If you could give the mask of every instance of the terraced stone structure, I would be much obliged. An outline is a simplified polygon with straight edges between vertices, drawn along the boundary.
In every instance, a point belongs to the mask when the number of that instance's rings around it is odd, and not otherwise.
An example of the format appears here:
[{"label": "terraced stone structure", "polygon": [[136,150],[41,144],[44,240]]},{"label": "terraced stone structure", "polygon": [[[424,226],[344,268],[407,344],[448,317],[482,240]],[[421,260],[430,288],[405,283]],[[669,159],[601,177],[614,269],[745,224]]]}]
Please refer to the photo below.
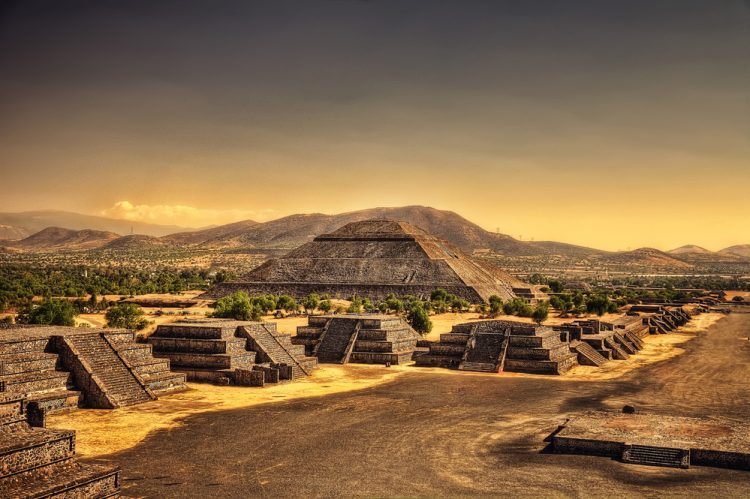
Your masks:
[{"label": "terraced stone structure", "polygon": [[642,323],[648,326],[650,334],[665,334],[670,332],[685,324],[690,320],[691,316],[685,308],[681,306],[673,306],[653,305],[648,304],[644,305],[634,305],[629,308],[628,315],[642,317]]},{"label": "terraced stone structure", "polygon": [[395,316],[359,314],[315,316],[309,317],[307,326],[298,327],[296,336],[291,339],[294,344],[304,347],[307,354],[316,357],[320,363],[340,363],[390,364],[394,365],[406,363],[412,359],[419,336],[403,319]]},{"label": "terraced stone structure", "polygon": [[513,321],[490,320],[454,325],[450,333],[440,334],[440,341],[429,344],[429,352],[415,356],[416,365],[424,367],[442,367],[469,371],[490,372],[508,371],[547,374],[562,374],[578,364],[577,354],[572,352],[567,336],[548,327]]},{"label": "terraced stone structure", "polygon": [[149,345],[135,343],[134,332],[123,330],[83,330],[79,328],[53,327],[6,328],[0,334],[0,392],[27,396],[29,401],[48,411],[59,411],[77,408],[80,404],[89,407],[111,409],[153,400],[159,395],[185,389],[185,377],[170,371],[168,361],[153,358]]},{"label": "terraced stone structure", "polygon": [[186,321],[158,326],[156,332],[147,339],[157,358],[169,359],[172,369],[187,376],[187,380],[250,386],[263,386],[267,383],[298,379],[309,375],[318,363],[315,358],[305,356],[304,348],[293,344],[289,335],[278,332],[275,323],[261,322],[205,319]]},{"label": "terraced stone structure", "polygon": [[287,294],[300,298],[312,293],[324,294],[346,299],[355,295],[379,300],[390,294],[427,297],[438,287],[474,303],[487,301],[492,294],[506,300],[514,297],[513,288],[529,288],[525,284],[501,270],[474,260],[453,245],[405,222],[379,219],[350,223],[329,234],[325,234],[277,259],[271,259],[252,271],[240,281],[220,284],[204,296],[218,298],[239,290],[246,290],[250,295],[264,293]]},{"label": "terraced stone structure", "polygon": [[[118,495],[120,488],[119,468],[92,464],[83,464],[75,460],[75,431],[44,429],[44,411],[39,409],[37,402],[30,402],[21,394],[0,394],[0,497],[8,498],[53,497],[78,498],[103,498]],[[29,424],[29,407],[36,411],[34,425]]]},{"label": "terraced stone structure", "polygon": [[643,348],[642,338],[649,334],[649,329],[639,317],[624,316],[613,322],[607,322],[596,319],[580,320],[552,327],[568,335],[571,349],[577,353],[579,363],[583,365],[600,366],[608,360],[625,360]]}]

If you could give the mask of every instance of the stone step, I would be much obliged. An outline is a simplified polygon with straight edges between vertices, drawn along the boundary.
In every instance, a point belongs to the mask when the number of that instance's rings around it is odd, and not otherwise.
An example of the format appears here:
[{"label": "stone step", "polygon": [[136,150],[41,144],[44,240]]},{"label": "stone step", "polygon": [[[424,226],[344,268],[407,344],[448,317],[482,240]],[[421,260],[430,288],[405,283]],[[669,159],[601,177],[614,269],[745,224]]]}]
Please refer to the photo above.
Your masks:
[{"label": "stone step", "polygon": [[507,359],[525,359],[548,360],[555,360],[567,356],[570,352],[569,345],[561,343],[550,348],[517,347],[509,347],[507,353]]},{"label": "stone step", "polygon": [[579,341],[574,344],[571,342],[571,348],[577,353],[579,365],[589,365],[598,367],[607,362],[607,359],[598,352],[586,342]]},{"label": "stone step", "polygon": [[83,400],[82,392],[74,390],[63,389],[46,392],[38,392],[29,395],[29,401],[34,401],[38,403],[39,407],[51,413],[60,412],[76,409],[80,406]]},{"label": "stone step", "polygon": [[62,371],[47,370],[49,371],[27,372],[18,374],[6,375],[0,375],[0,382],[4,383],[5,387],[5,391],[16,393],[29,393],[57,389],[64,389],[73,382],[72,374]]},{"label": "stone step", "polygon": [[75,432],[66,430],[54,430],[19,426],[8,432],[0,432],[0,449],[0,478],[6,477],[73,457],[75,453]]},{"label": "stone step", "polygon": [[461,356],[445,355],[428,353],[426,354],[421,354],[414,357],[415,362],[417,366],[424,367],[458,368],[461,361]]},{"label": "stone step", "polygon": [[0,488],[3,492],[4,497],[13,498],[103,498],[116,496],[120,489],[119,469],[107,466],[91,464],[82,464],[72,460],[68,460],[23,472],[0,480]]},{"label": "stone step", "polygon": [[39,339],[33,339],[29,340],[27,339],[15,341],[7,341],[0,344],[0,355],[20,353],[36,352],[40,353],[44,353],[49,343],[49,338],[43,338]]},{"label": "stone step", "polygon": [[464,361],[459,365],[458,369],[463,371],[486,372],[498,372],[498,365],[490,363],[474,362],[470,362]]},{"label": "stone step", "polygon": [[250,351],[244,351],[240,354],[215,354],[193,353],[174,353],[158,352],[153,355],[157,358],[164,359],[168,359],[172,368],[184,368],[182,367],[217,369],[250,368],[255,362],[256,356],[256,352]]},{"label": "stone step", "polygon": [[0,425],[12,424],[19,421],[25,421],[25,395],[15,394],[0,393]]},{"label": "stone step", "polygon": [[680,449],[638,445],[630,445],[625,447],[622,457],[623,462],[646,465],[683,468],[689,467],[689,450],[685,449]]},{"label": "stone step", "polygon": [[150,337],[148,341],[151,345],[154,353],[180,352],[191,353],[222,354],[240,353],[246,351],[246,341],[240,338],[218,339],[199,339],[177,338],[156,338]]},{"label": "stone step", "polygon": [[207,327],[205,324],[200,326],[183,324],[167,324],[165,325],[160,325],[154,333],[149,338],[149,343],[151,338],[169,338],[192,339],[214,340],[225,339],[230,339],[234,337],[237,325],[224,327],[216,325],[215,327],[211,326]]},{"label": "stone step", "polygon": [[9,374],[20,374],[18,373],[46,370],[54,370],[57,364],[58,358],[56,354],[41,352],[24,352],[15,354],[7,354],[0,356],[0,375]]}]

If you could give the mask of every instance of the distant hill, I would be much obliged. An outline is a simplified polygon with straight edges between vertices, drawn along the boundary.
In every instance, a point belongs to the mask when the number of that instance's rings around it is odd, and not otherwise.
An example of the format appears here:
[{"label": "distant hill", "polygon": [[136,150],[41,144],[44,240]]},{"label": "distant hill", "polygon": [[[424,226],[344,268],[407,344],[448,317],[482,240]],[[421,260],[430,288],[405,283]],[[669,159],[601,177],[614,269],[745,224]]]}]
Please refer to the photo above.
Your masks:
[{"label": "distant hill", "polygon": [[674,255],[697,254],[711,254],[711,251],[699,246],[695,245],[685,245],[678,248],[668,251],[668,253]]},{"label": "distant hill", "polygon": [[718,253],[738,256],[746,258],[750,258],[750,244],[745,244],[741,245],[737,245],[722,249]]},{"label": "distant hill", "polygon": [[247,220],[234,223],[212,227],[207,229],[187,232],[181,232],[169,235],[163,237],[164,240],[171,243],[184,245],[211,244],[214,240],[220,247],[222,241],[227,245],[236,239],[241,240],[243,234],[259,225],[258,222]]},{"label": "distant hill", "polygon": [[[125,234],[135,233],[156,236],[162,236],[190,229],[178,226],[154,224],[87,215],[63,211],[51,210],[12,213],[0,212],[0,226],[7,226],[21,235],[17,240],[30,235],[49,227],[61,227],[75,230],[90,229]],[[0,239],[15,239],[12,237],[8,237],[0,233]]]},{"label": "distant hill", "polygon": [[172,245],[169,241],[164,239],[146,235],[136,234],[119,237],[110,241],[100,247],[104,250],[132,250],[162,247]]},{"label": "distant hill", "polygon": [[169,226],[131,223],[127,221],[52,211],[14,214],[0,213],[0,224],[23,221],[30,227],[53,218],[65,218],[69,224],[78,225],[90,222],[98,226],[114,224],[126,229],[119,233],[130,233],[131,224],[134,230],[145,229],[151,231],[120,237],[112,231],[91,230],[87,231],[63,229],[58,226],[47,228],[19,241],[0,241],[0,245],[16,251],[45,251],[51,249],[85,249],[132,250],[172,246],[191,246],[216,250],[231,249],[251,249],[265,253],[272,251],[285,251],[302,245],[320,234],[332,232],[349,223],[376,218],[385,218],[407,222],[450,242],[468,253],[481,249],[513,257],[556,255],[615,265],[688,269],[705,262],[739,262],[750,258],[750,245],[733,246],[715,253],[695,245],[688,245],[666,252],[651,248],[644,248],[623,252],[609,252],[581,246],[551,241],[520,241],[508,235],[488,231],[453,212],[422,206],[408,206],[392,208],[375,208],[333,215],[319,214],[297,214],[262,223],[249,220],[198,230],[179,230],[160,236]]},{"label": "distant hill", "polygon": [[111,241],[118,239],[121,236],[112,232],[93,230],[89,229],[79,230],[74,230],[58,227],[48,227],[30,236],[19,241],[11,242],[8,246],[30,250],[43,250],[58,249],[77,250],[92,249],[100,247]]},{"label": "distant hill", "polygon": [[0,224],[0,240],[9,241],[22,239],[31,235],[30,232],[22,228],[9,225],[4,225]]},{"label": "distant hill", "polygon": [[[499,252],[512,255],[537,255],[549,253],[544,247],[517,240],[507,235],[492,233],[483,229],[455,213],[422,206],[410,206],[397,208],[377,208],[344,213],[335,215],[315,214],[298,214],[263,223],[247,222],[240,222],[205,230],[171,235],[164,238],[173,242],[197,244],[210,247],[282,247],[293,248],[310,241],[319,234],[331,232],[349,223],[374,218],[386,218],[408,222],[451,242],[464,250],[470,251],[479,248],[487,248]],[[558,242],[562,247],[569,246]]]},{"label": "distant hill", "polygon": [[633,267],[654,268],[691,269],[694,265],[674,257],[664,252],[654,248],[640,248],[635,250],[608,254],[601,257],[598,262],[614,265]]}]

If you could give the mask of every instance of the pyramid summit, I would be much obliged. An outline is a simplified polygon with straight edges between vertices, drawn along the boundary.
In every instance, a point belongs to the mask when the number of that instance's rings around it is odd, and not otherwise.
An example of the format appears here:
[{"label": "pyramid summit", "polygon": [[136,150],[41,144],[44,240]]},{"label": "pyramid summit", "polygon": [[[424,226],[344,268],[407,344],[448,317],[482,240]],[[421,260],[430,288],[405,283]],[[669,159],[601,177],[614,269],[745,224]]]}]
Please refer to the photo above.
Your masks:
[{"label": "pyramid summit", "polygon": [[221,283],[208,294],[213,297],[220,297],[242,289],[251,294],[269,293],[284,294],[301,297],[315,292],[345,299],[355,295],[379,299],[392,293],[398,296],[411,295],[427,297],[438,287],[472,302],[486,301],[491,295],[497,295],[506,300],[515,296],[513,289],[528,286],[501,270],[474,260],[453,245],[406,222],[383,219],[373,219],[349,223],[331,233],[321,235],[280,258],[268,260],[238,281]]}]

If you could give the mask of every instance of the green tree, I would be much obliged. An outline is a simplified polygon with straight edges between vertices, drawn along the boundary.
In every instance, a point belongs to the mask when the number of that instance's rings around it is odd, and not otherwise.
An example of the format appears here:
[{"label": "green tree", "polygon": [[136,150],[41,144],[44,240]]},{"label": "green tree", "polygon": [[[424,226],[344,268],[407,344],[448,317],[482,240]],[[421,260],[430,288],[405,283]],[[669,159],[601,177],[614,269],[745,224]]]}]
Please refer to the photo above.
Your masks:
[{"label": "green tree", "polygon": [[446,290],[441,288],[436,288],[431,294],[430,300],[434,302],[437,301],[441,301],[446,302],[450,300],[448,300],[449,294]]},{"label": "green tree", "polygon": [[74,326],[77,313],[72,303],[66,300],[47,298],[40,304],[35,304],[30,302],[19,312],[18,319],[18,323],[68,326]]},{"label": "green tree", "polygon": [[406,318],[411,327],[422,335],[429,333],[432,329],[433,326],[428,313],[420,302],[416,302],[411,304]]},{"label": "green tree", "polygon": [[496,295],[489,296],[489,308],[490,314],[494,316],[499,315],[503,308],[503,299]]},{"label": "green tree", "polygon": [[563,284],[558,280],[550,280],[548,284],[549,288],[555,293],[561,293],[564,288]]},{"label": "green tree", "polygon": [[363,309],[363,300],[356,296],[353,296],[350,304],[347,310],[347,313],[352,313],[357,314],[362,313]]},{"label": "green tree", "polygon": [[288,295],[280,295],[277,301],[277,310],[283,310],[289,312],[296,312],[298,309],[298,305],[295,299]]},{"label": "green tree", "polygon": [[404,309],[404,303],[400,300],[394,296],[390,296],[385,300],[385,304],[388,310],[398,313],[402,312]]},{"label": "green tree", "polygon": [[325,313],[329,313],[332,309],[333,308],[333,304],[331,300],[329,299],[324,299],[318,304],[318,308]]},{"label": "green tree", "polygon": [[108,327],[138,330],[144,329],[148,324],[148,320],[144,317],[142,309],[137,304],[123,302],[115,305],[108,310],[105,315]]},{"label": "green tree", "polygon": [[247,293],[243,291],[239,291],[217,300],[212,316],[222,318],[231,318],[237,320],[260,320],[262,315],[262,311],[260,307],[252,303]]},{"label": "green tree", "polygon": [[305,310],[308,314],[312,314],[317,307],[318,307],[320,303],[320,298],[318,294],[313,293],[306,296],[302,301],[302,305]]},{"label": "green tree", "polygon": [[533,320],[539,324],[543,322],[548,318],[549,308],[549,303],[545,301],[537,303],[537,304],[533,311],[532,316]]}]

